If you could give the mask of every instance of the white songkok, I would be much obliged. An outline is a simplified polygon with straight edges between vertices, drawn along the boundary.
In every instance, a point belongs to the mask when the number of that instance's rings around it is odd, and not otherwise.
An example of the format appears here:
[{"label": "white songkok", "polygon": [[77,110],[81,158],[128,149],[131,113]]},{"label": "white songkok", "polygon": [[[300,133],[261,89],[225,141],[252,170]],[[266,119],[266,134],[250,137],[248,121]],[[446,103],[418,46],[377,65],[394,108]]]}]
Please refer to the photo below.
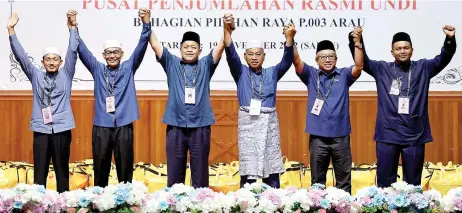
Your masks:
[{"label": "white songkok", "polygon": [[263,49],[263,43],[259,40],[251,40],[247,42],[246,49],[256,48],[260,48]]},{"label": "white songkok", "polygon": [[45,48],[43,52],[43,56],[47,55],[48,54],[55,54],[61,57],[61,55],[59,51],[56,47],[48,47],[46,48]]},{"label": "white songkok", "polygon": [[119,41],[115,40],[109,40],[105,42],[104,45],[104,49],[111,48],[122,48],[122,44]]}]

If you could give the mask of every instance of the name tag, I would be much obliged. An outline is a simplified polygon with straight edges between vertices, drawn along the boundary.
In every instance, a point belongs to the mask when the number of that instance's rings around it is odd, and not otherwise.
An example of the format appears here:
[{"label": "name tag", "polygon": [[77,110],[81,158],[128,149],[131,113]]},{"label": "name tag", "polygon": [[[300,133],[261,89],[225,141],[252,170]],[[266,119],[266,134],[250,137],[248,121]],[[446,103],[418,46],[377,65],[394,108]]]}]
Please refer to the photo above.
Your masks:
[{"label": "name tag", "polygon": [[394,95],[399,95],[400,91],[400,87],[401,81],[396,79],[395,78],[392,82],[392,83],[389,94]]},{"label": "name tag", "polygon": [[42,113],[44,124],[47,124],[52,123],[52,117],[51,108],[50,106],[42,109]]},{"label": "name tag", "polygon": [[115,111],[115,97],[113,96],[109,96],[111,97],[106,97],[106,110],[109,114],[110,113]]},{"label": "name tag", "polygon": [[320,112],[321,112],[324,102],[325,101],[318,98],[316,98],[315,102],[311,111],[312,114],[319,116]]},{"label": "name tag", "polygon": [[250,115],[260,115],[261,103],[261,101],[256,99],[251,99],[250,107],[249,112]]},{"label": "name tag", "polygon": [[195,97],[196,93],[195,91],[195,87],[185,87],[185,104],[195,104]]},{"label": "name tag", "polygon": [[409,114],[409,98],[407,97],[401,97],[399,98],[398,109],[398,113],[401,114]]}]

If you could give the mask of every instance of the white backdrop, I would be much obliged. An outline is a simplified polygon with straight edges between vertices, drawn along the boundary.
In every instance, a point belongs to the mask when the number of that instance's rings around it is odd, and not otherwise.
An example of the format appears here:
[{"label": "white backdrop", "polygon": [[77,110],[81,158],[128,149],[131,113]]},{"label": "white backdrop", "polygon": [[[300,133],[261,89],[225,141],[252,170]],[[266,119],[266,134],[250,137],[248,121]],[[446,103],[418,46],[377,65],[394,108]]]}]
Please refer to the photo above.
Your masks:
[{"label": "white backdrop", "polygon": [[[393,33],[404,31],[410,34],[414,47],[414,60],[421,58],[432,58],[440,52],[445,36],[441,29],[444,24],[454,25],[458,31],[462,33],[462,1],[389,0],[385,1],[349,0],[338,1],[328,0],[168,0],[66,0],[62,1],[20,0],[0,0],[0,22],[4,24],[0,31],[0,90],[28,90],[32,87],[11,54],[6,26],[11,10],[19,14],[20,20],[16,28],[18,38],[34,62],[40,67],[42,49],[47,46],[58,46],[63,54],[67,48],[69,35],[66,24],[66,11],[71,8],[77,10],[80,35],[92,52],[102,61],[102,45],[105,40],[118,39],[124,44],[125,60],[130,56],[138,41],[141,29],[137,24],[137,9],[143,7],[148,7],[152,9],[153,30],[161,41],[175,54],[179,55],[179,49],[174,46],[174,42],[179,42],[184,32],[192,29],[200,34],[203,45],[202,57],[211,50],[211,45],[220,39],[223,32],[220,17],[227,12],[231,12],[238,20],[238,26],[233,35],[233,40],[239,44],[250,39],[261,39],[267,43],[265,66],[272,66],[280,61],[283,51],[280,47],[284,39],[282,32],[282,26],[292,20],[297,30],[296,40],[302,60],[312,65],[316,65],[314,59],[316,43],[325,39],[331,40],[337,45],[338,67],[353,65],[353,61],[348,49],[347,34],[358,24],[363,27],[368,54],[371,59],[393,61],[390,51]],[[166,76],[161,67],[156,61],[152,50],[149,45],[145,57],[135,76],[137,90],[167,89]],[[431,90],[462,91],[462,55],[459,49],[450,64],[436,77],[432,79]],[[212,79],[212,90],[234,90],[236,87],[223,54],[220,64]],[[93,90],[92,76],[78,60],[73,87],[76,90]],[[278,86],[279,90],[305,90],[306,88],[298,79],[292,66],[288,73],[282,78]],[[376,90],[373,78],[364,72],[359,80],[352,86],[351,90]],[[239,53],[242,57],[243,50],[240,44]]]}]

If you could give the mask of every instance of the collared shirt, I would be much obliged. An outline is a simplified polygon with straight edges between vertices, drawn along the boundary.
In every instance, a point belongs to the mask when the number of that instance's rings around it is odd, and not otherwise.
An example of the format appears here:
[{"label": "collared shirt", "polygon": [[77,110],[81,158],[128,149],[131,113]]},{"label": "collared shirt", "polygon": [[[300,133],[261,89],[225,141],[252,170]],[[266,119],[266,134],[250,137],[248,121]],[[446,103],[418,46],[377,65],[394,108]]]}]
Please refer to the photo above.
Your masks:
[{"label": "collared shirt", "polygon": [[[307,84],[308,94],[307,114],[306,121],[306,127],[305,131],[310,134],[319,136],[332,138],[337,137],[343,137],[351,134],[351,130],[349,108],[349,88],[356,80],[352,75],[352,67],[344,68],[335,68],[332,72],[328,74],[305,63],[301,75],[297,74],[306,86]],[[319,88],[321,95],[320,97],[328,97],[325,99],[321,110],[319,116],[311,113],[315,101],[318,96],[317,92],[318,86],[318,76],[319,78]],[[327,91],[331,88],[329,92]]]},{"label": "collared shirt", "polygon": [[[423,59],[416,61],[411,61],[410,66],[402,67],[398,64],[394,62],[377,61],[371,60],[367,56],[363,46],[364,56],[364,70],[374,78],[376,82],[378,101],[378,107],[374,139],[374,141],[404,145],[418,145],[433,141],[431,133],[428,111],[428,98],[430,79],[435,76],[447,66],[455,53],[456,47],[456,43],[455,39],[446,38],[444,45],[441,50],[441,53],[432,59]],[[398,114],[398,105],[399,97],[407,95],[408,87],[410,95],[409,110],[409,114]],[[401,78],[402,84],[400,91],[400,95],[393,95],[389,94],[392,85],[392,81],[397,78]],[[409,83],[409,71],[411,75]]]},{"label": "collared shirt", "polygon": [[[144,57],[151,32],[151,28],[150,24],[143,24],[140,39],[134,51],[128,60],[121,63],[118,68],[112,69],[97,60],[89,50],[81,39],[79,40],[80,44],[78,50],[79,55],[82,62],[92,75],[94,79],[94,90],[95,102],[94,107],[95,111],[94,116],[94,125],[102,127],[119,127],[127,125],[139,119],[139,111],[135,86],[134,79],[134,74],[139,67]],[[115,112],[108,113],[106,109],[106,97],[115,96]]]},{"label": "collared shirt", "polygon": [[242,65],[241,61],[236,51],[233,42],[230,46],[225,48],[228,63],[233,77],[237,85],[237,89],[238,99],[240,106],[250,106],[251,98],[263,101],[261,107],[275,107],[276,103],[276,97],[277,83],[291,67],[294,55],[293,50],[293,45],[289,47],[285,46],[284,49],[284,53],[281,62],[274,66],[262,69],[260,72],[256,72],[245,65]]},{"label": "collared shirt", "polygon": [[[32,64],[28,56],[17,38],[16,34],[9,37],[11,48],[16,59],[32,85],[33,99],[32,115],[30,125],[30,130],[36,132],[48,134],[63,132],[74,128],[75,124],[70,102],[72,82],[73,77],[75,73],[75,68],[77,57],[77,46],[79,45],[77,31],[74,29],[70,29],[69,47],[68,47],[64,62],[64,66],[56,73],[43,72]],[[44,124],[42,113],[42,108],[51,107],[52,117],[52,123]],[[51,106],[49,104],[51,101]]]},{"label": "collared shirt", "polygon": [[[182,59],[170,53],[167,48],[163,48],[162,57],[157,59],[164,69],[167,75],[168,86],[169,90],[167,104],[162,122],[169,125],[179,127],[194,128],[208,126],[215,123],[214,115],[210,101],[210,81],[218,64],[214,64],[213,51],[193,64],[183,63]],[[189,87],[193,86],[193,80],[195,80],[195,104],[185,104],[185,86]],[[185,85],[185,74],[187,84]],[[197,65],[196,71],[193,71]],[[184,70],[180,67],[184,66]]]}]

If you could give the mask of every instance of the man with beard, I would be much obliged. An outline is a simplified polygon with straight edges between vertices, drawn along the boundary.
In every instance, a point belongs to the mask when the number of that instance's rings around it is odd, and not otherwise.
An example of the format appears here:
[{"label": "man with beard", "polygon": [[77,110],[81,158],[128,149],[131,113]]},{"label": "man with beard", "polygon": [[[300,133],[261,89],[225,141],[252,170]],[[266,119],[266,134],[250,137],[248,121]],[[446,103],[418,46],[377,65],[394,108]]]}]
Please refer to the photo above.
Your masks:
[{"label": "man with beard", "polygon": [[[388,187],[397,181],[397,172],[400,155],[402,159],[404,181],[409,184],[420,185],[425,153],[425,144],[433,140],[431,133],[428,115],[428,96],[430,79],[438,74],[448,65],[456,51],[455,28],[447,25],[442,27],[446,37],[440,54],[432,59],[423,59],[416,61],[412,61],[413,48],[410,36],[404,32],[396,33],[393,37],[391,47],[391,53],[396,60],[393,62],[377,61],[369,59],[364,48],[364,70],[374,78],[376,82],[378,99],[378,108],[374,140],[376,144],[377,166],[377,182],[379,187]],[[355,58],[357,53],[353,50],[354,46],[352,37],[350,35],[350,49]]]},{"label": "man with beard", "polygon": [[42,60],[42,64],[46,72],[42,72],[31,63],[27,54],[20,43],[14,29],[19,20],[18,16],[15,12],[9,19],[8,24],[8,30],[11,48],[16,59],[32,85],[33,100],[32,115],[30,129],[34,132],[33,139],[34,184],[46,186],[49,169],[50,159],[52,161],[56,176],[57,186],[57,191],[61,193],[69,190],[69,163],[71,139],[71,129],[75,128],[75,124],[70,102],[72,82],[75,72],[75,67],[77,59],[77,49],[79,44],[76,26],[71,20],[75,13],[71,10],[67,13],[68,19],[68,25],[70,36],[64,66],[61,68],[63,62],[60,53],[56,47],[49,47],[44,50]]}]

